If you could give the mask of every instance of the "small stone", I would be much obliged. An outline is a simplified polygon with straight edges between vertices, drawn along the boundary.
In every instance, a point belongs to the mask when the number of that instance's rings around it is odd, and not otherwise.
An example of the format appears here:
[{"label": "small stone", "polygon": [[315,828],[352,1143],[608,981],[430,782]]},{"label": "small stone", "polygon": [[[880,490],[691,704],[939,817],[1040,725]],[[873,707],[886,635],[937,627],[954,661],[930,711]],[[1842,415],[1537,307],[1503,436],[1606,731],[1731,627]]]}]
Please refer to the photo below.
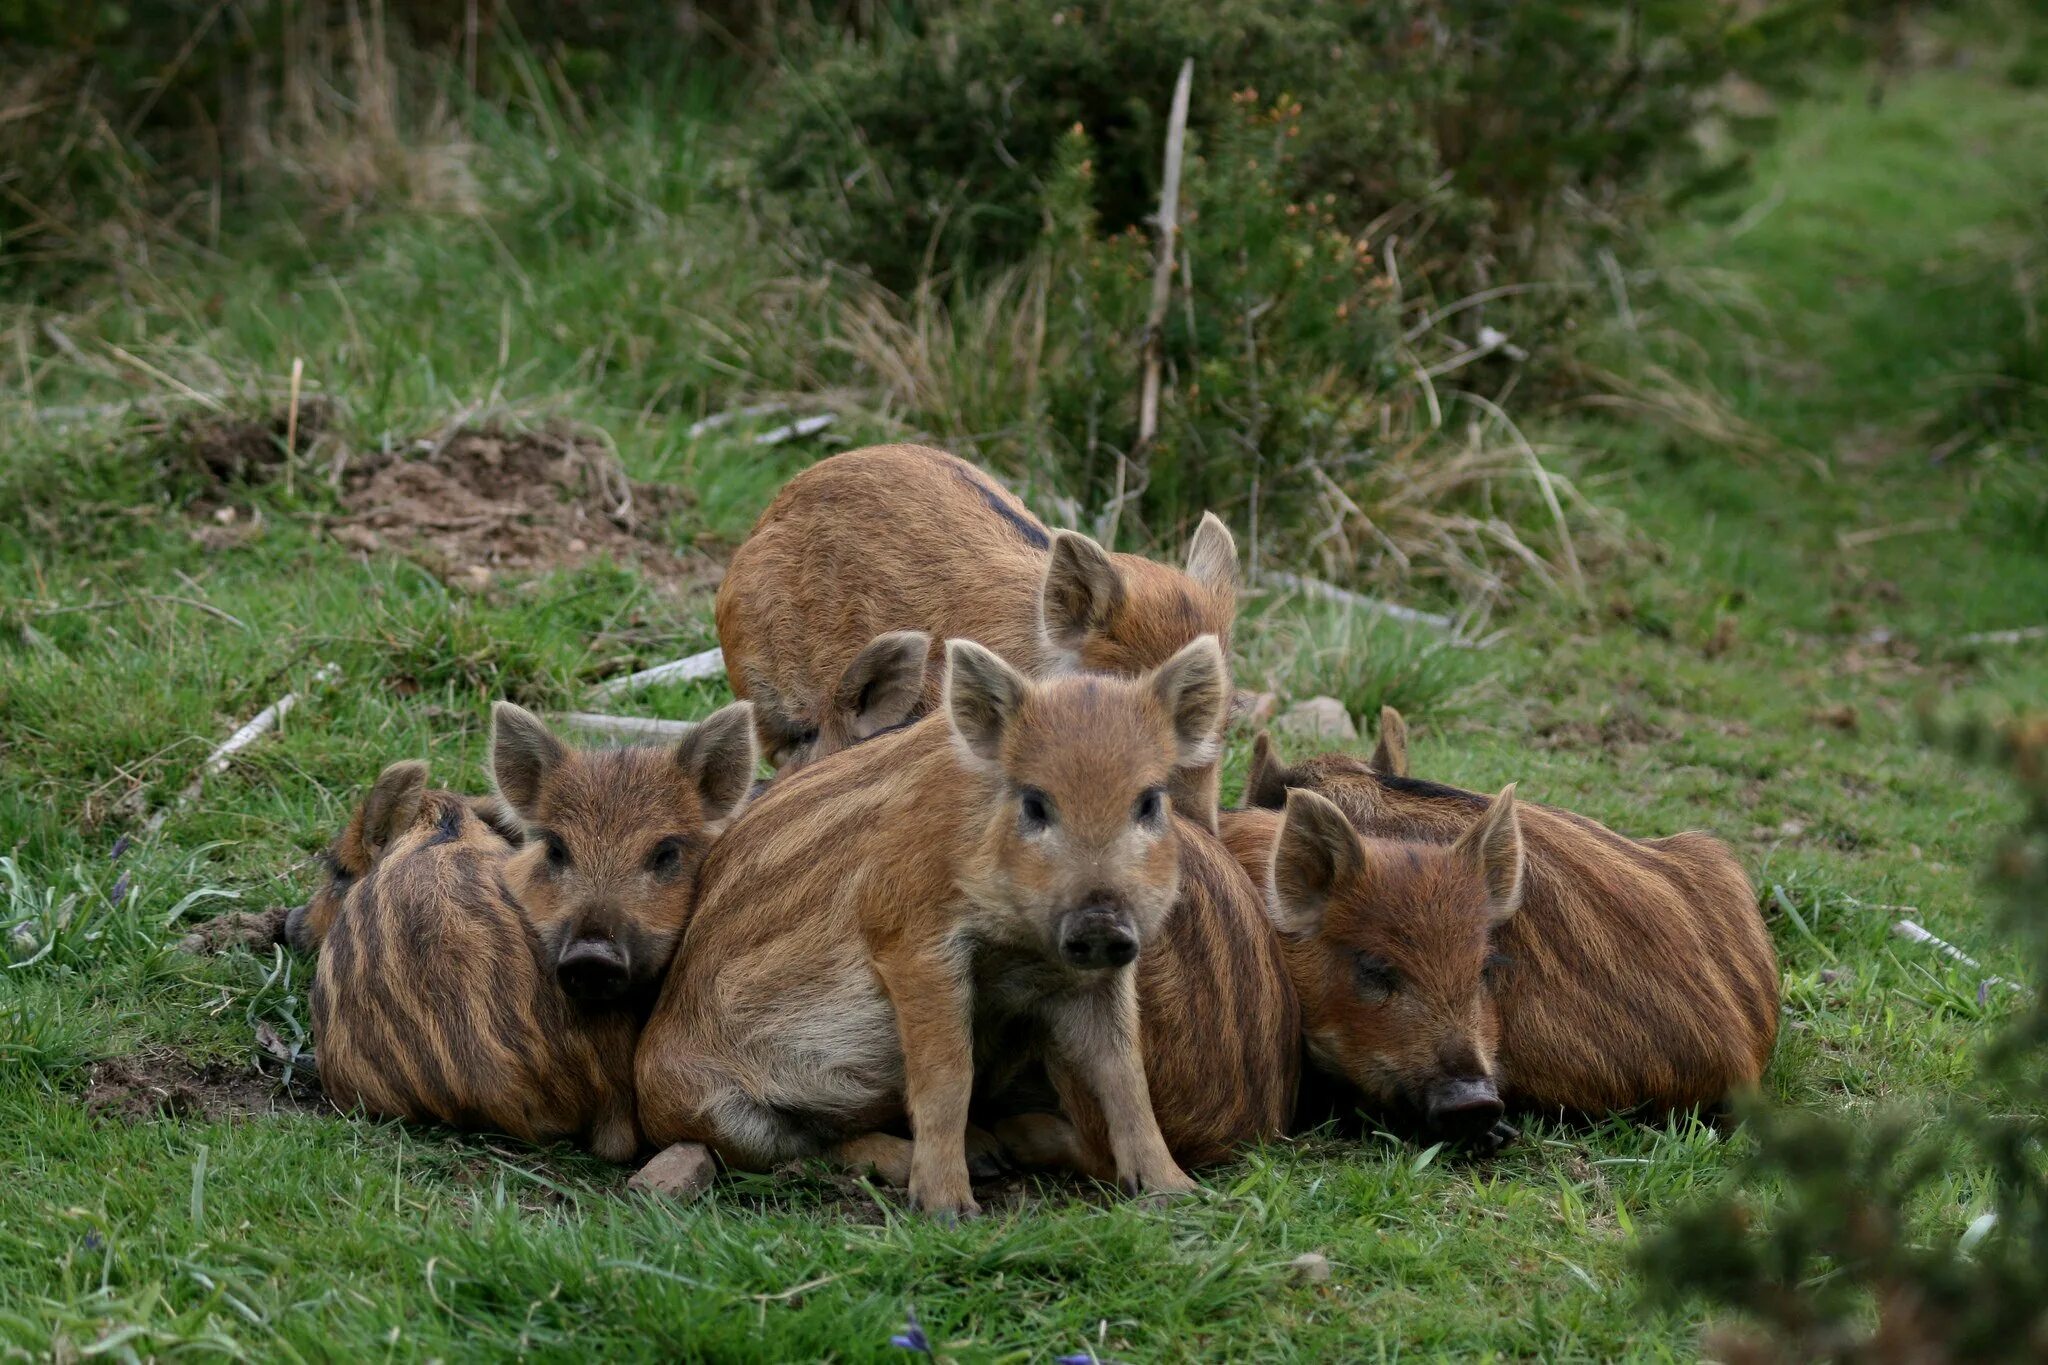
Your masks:
[{"label": "small stone", "polygon": [[684,1142],[672,1145],[655,1156],[627,1181],[627,1190],[680,1199],[696,1198],[709,1188],[715,1179],[717,1168],[716,1160],[706,1147],[697,1143]]},{"label": "small stone", "polygon": [[1292,1278],[1305,1283],[1328,1283],[1332,1277],[1332,1267],[1326,1256],[1317,1252],[1305,1252],[1289,1262],[1289,1273]]},{"label": "small stone", "polygon": [[1328,696],[1316,696],[1294,704],[1281,714],[1275,723],[1275,728],[1284,734],[1302,739],[1345,742],[1355,741],[1359,738],[1356,726],[1341,700]]}]

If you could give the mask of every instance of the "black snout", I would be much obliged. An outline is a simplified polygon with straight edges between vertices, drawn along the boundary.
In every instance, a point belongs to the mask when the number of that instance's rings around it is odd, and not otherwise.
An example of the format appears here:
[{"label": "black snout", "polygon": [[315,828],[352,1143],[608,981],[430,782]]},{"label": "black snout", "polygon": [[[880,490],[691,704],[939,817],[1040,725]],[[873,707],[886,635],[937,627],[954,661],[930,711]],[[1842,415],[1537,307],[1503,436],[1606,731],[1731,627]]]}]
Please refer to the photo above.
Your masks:
[{"label": "black snout", "polygon": [[1471,1139],[1483,1136],[1502,1118],[1504,1107],[1493,1080],[1484,1076],[1443,1079],[1432,1086],[1427,1097],[1426,1114],[1430,1130],[1448,1139]]},{"label": "black snout", "polygon": [[1113,969],[1129,965],[1137,956],[1139,944],[1136,928],[1122,912],[1098,905],[1067,912],[1059,922],[1058,943],[1062,958],[1070,966],[1085,970]]},{"label": "black snout", "polygon": [[292,907],[287,913],[283,928],[285,943],[297,952],[309,954],[316,953],[319,945],[308,940],[305,922],[311,909],[311,902]]},{"label": "black snout", "polygon": [[573,999],[595,1002],[611,1001],[626,992],[630,978],[627,956],[620,945],[604,939],[580,939],[568,944],[556,963],[557,980],[563,992]]}]

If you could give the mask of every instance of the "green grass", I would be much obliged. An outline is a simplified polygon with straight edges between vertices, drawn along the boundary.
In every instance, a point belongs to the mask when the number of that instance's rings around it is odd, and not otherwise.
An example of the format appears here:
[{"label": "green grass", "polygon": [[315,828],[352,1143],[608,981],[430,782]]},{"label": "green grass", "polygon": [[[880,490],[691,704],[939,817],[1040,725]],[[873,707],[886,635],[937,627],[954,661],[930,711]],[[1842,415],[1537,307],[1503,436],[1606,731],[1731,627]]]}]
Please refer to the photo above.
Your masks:
[{"label": "green grass", "polygon": [[[826,1180],[747,1181],[687,1208],[626,1197],[621,1172],[576,1155],[322,1114],[130,1123],[89,1114],[80,1098],[92,1062],[152,1045],[246,1065],[258,1024],[301,1037],[307,964],[287,957],[182,958],[176,920],[302,897],[317,850],[382,763],[423,755],[446,784],[479,785],[489,700],[570,706],[588,682],[703,645],[709,604],[629,568],[590,566],[469,595],[398,558],[360,556],[319,531],[322,485],[232,494],[265,518],[252,540],[205,550],[154,456],[149,412],[66,425],[32,418],[32,406],[118,402],[161,387],[119,361],[67,362],[23,309],[13,328],[21,391],[0,409],[0,822],[6,951],[0,1006],[0,1343],[33,1356],[97,1347],[138,1358],[192,1348],[267,1358],[671,1357],[762,1360],[885,1357],[912,1304],[942,1353],[968,1359],[1118,1358],[1691,1357],[1699,1321],[1645,1310],[1630,1266],[1637,1235],[1727,1180],[1744,1142],[1692,1125],[1537,1128],[1496,1160],[1472,1165],[1380,1138],[1280,1143],[1206,1177],[1204,1195],[1159,1212],[1055,1184],[1027,1207],[948,1230]],[[1490,650],[1457,652],[1323,612],[1249,613],[1240,644],[1248,677],[1409,711],[1416,773],[1567,806],[1642,835],[1705,827],[1732,841],[1762,888],[1784,965],[1786,1031],[1766,1088],[1777,1101],[1832,1110],[1928,1113],[1978,1090],[1971,1054],[2002,1006],[1977,1003],[1978,974],[1891,937],[1906,914],[2003,972],[2012,961],[1985,923],[1976,873],[2016,806],[2001,787],[1921,744],[1916,708],[2012,707],[2048,695],[2048,645],[1969,647],[1965,635],[2048,620],[2048,545],[2039,527],[2041,432],[1969,444],[1934,462],[1956,381],[1994,363],[2010,234],[2048,194],[2048,97],[1953,70],[1910,77],[1873,110],[1856,90],[1793,111],[1749,189],[1649,245],[1667,284],[1640,297],[1618,364],[1671,363],[1769,438],[1743,454],[1648,421],[1556,419],[1549,435],[1580,447],[1579,484],[1627,520],[1637,549],[1592,573],[1592,607],[1524,602]],[[137,266],[107,303],[57,321],[95,359],[105,341],[251,409],[277,397],[295,355],[361,446],[408,438],[483,400],[605,427],[634,473],[694,491],[683,534],[713,548],[738,536],[778,481],[818,451],[687,436],[688,422],[736,393],[837,382],[809,300],[722,214],[703,103],[634,120],[589,163],[544,157],[516,128],[485,130],[495,191],[515,208],[489,221],[376,214],[348,233],[255,221],[228,258]],[[301,707],[163,827],[110,862],[132,790],[165,803],[227,730],[289,688],[311,689]],[[1953,1237],[1989,1204],[1985,1172],[1962,1164],[1919,1209],[1928,1237]],[[663,714],[700,715],[724,694],[708,685],[642,697]],[[1330,1257],[1331,1283],[1299,1283],[1286,1265],[1305,1250]]]}]

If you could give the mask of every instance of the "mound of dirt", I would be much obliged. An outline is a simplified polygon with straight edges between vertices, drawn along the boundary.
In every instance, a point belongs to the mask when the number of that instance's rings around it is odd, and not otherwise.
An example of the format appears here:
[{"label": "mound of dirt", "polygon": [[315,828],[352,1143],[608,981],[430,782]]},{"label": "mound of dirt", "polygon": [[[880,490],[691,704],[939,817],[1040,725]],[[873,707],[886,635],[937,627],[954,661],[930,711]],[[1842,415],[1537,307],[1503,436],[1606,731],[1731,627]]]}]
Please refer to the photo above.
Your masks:
[{"label": "mound of dirt", "polygon": [[82,1100],[89,1112],[101,1117],[140,1123],[164,1117],[210,1120],[322,1109],[327,1105],[310,1071],[303,1066],[293,1068],[289,1083],[252,1068],[217,1062],[198,1063],[170,1049],[146,1049],[130,1055],[101,1062],[92,1069]]},{"label": "mound of dirt", "polygon": [[632,562],[677,582],[704,582],[710,563],[685,559],[660,542],[661,523],[684,501],[680,490],[629,481],[615,456],[596,439],[571,433],[466,429],[413,453],[399,453],[350,468],[341,487],[345,515],[335,523],[334,533],[347,544],[371,553],[402,552],[451,582],[480,586],[503,572],[526,576],[601,555]]},{"label": "mound of dirt", "polygon": [[182,952],[197,955],[214,955],[235,947],[243,947],[253,952],[264,953],[274,946],[285,942],[284,929],[289,907],[277,906],[261,912],[228,912],[197,924],[176,946]]},{"label": "mound of dirt", "polygon": [[303,460],[329,425],[330,410],[324,401],[310,400],[300,405],[295,424],[289,412],[281,409],[263,419],[225,414],[187,418],[175,423],[163,441],[173,465],[203,482],[211,490],[265,483],[277,475],[284,465],[287,439],[291,440],[293,453]]}]

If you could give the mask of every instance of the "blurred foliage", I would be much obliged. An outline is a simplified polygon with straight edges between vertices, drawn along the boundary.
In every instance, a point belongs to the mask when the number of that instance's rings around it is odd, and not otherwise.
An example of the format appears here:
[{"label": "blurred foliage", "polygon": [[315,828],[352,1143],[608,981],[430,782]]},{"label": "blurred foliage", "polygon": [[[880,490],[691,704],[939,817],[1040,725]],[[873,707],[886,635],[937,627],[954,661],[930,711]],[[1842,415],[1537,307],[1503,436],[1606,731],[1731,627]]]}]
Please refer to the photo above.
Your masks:
[{"label": "blurred foliage", "polygon": [[927,269],[983,269],[1022,257],[1039,237],[1041,195],[1067,130],[1080,126],[1099,147],[1094,205],[1110,233],[1142,222],[1155,206],[1166,103],[1183,58],[1197,63],[1191,123],[1198,145],[1223,129],[1242,94],[1289,108],[1282,192],[1330,194],[1336,219],[1355,231],[1399,213],[1403,236],[1439,261],[1457,262],[1466,281],[1528,263],[1545,241],[1562,194],[1607,198],[1659,168],[1681,175],[1701,169],[1690,129],[1723,79],[1782,79],[1841,29],[1845,8],[1819,0],[1744,5],[1725,0],[1595,3],[1501,0],[1404,0],[1367,6],[1316,0],[1188,6],[1169,0],[1099,0],[1062,6],[998,0],[947,9],[916,27],[847,43],[796,75],[787,116],[760,156],[767,182],[795,196],[799,222],[817,235],[826,254],[864,266],[893,287],[907,287]]},{"label": "blurred foliage", "polygon": [[[1700,1297],[1741,1314],[1744,1325],[1723,1330],[1710,1347],[1716,1358],[1733,1362],[1828,1361],[1884,1363],[2048,1359],[2048,1020],[2048,714],[1997,726],[1968,724],[1945,737],[1959,751],[2008,770],[2026,802],[2023,819],[1995,851],[1989,879],[2004,901],[2003,928],[2023,948],[2033,986],[1982,1060],[1986,1078],[2001,1099],[1993,1108],[1948,1114],[1948,1122],[1921,1136],[1903,1116],[1873,1123],[1809,1114],[1762,1114],[1747,1182],[1781,1192],[1775,1207],[1760,1210],[1755,1199],[1732,1198],[1675,1219],[1643,1252],[1646,1274],[1670,1298]],[[1928,1226],[1922,1196],[1957,1160],[1963,1146],[1996,1174],[1993,1205],[1959,1232]],[[1984,994],[2016,988],[1987,978]]]}]

